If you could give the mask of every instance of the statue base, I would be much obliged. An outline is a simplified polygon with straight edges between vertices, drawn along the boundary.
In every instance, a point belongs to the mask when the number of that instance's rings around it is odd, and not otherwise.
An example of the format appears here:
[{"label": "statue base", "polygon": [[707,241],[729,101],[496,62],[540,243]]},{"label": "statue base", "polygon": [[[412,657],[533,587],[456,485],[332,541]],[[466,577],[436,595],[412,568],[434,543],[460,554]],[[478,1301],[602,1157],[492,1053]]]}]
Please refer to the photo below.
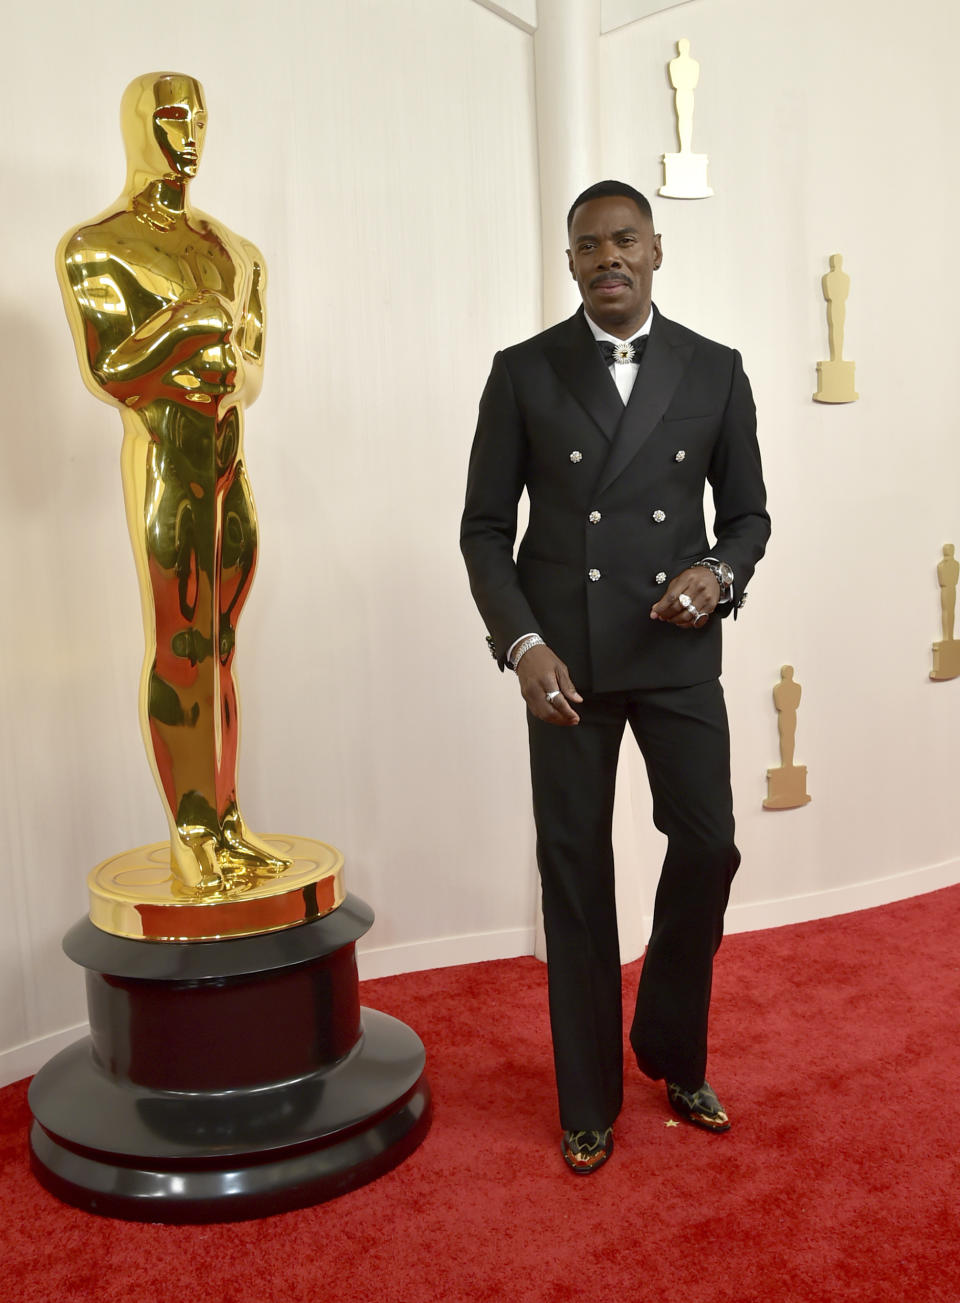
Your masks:
[{"label": "statue base", "polygon": [[230,941],[153,944],[111,936],[83,919],[63,939],[66,955],[86,969],[90,1035],[56,1055],[30,1083],[32,1172],[57,1197],[86,1211],[133,1221],[179,1223],[229,1221],[262,1216],[320,1202],[362,1185],[398,1164],[420,1144],[429,1129],[431,1115],[423,1044],[408,1026],[384,1014],[360,1007],[354,943],[372,924],[372,910],[351,895],[337,911],[298,928]]},{"label": "statue base", "polygon": [[814,401],[825,403],[846,403],[855,401],[860,397],[854,388],[855,378],[855,362],[841,360],[839,361],[822,361],[817,363],[818,383],[817,391],[813,396]]},{"label": "statue base", "polygon": [[797,808],[810,802],[812,798],[806,792],[806,766],[792,766],[767,769],[768,795],[763,802],[763,808],[774,810]]},{"label": "statue base", "polygon": [[335,848],[313,839],[271,835],[261,839],[280,856],[294,862],[277,877],[250,881],[239,880],[213,893],[198,896],[172,874],[169,842],[158,843],[122,853],[100,864],[88,876],[91,922],[98,928],[118,937],[165,942],[213,940],[258,935],[312,921],[334,911],[345,899],[342,878],[343,856]]},{"label": "statue base", "polygon": [[952,639],[937,642],[933,644],[933,668],[930,672],[930,678],[939,681],[951,680],[960,676],[960,640]]},{"label": "statue base", "polygon": [[715,193],[707,182],[708,155],[682,152],[663,155],[662,160],[664,167],[665,183],[658,191],[659,195],[666,197],[692,199],[710,197]]}]

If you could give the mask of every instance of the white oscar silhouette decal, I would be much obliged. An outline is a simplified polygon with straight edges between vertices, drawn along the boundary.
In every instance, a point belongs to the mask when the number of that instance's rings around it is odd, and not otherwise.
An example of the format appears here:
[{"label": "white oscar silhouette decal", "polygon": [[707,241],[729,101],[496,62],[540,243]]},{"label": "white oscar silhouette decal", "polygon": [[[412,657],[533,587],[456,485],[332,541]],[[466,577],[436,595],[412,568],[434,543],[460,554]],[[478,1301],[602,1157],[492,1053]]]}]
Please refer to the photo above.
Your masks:
[{"label": "white oscar silhouette decal", "polygon": [[794,761],[797,715],[802,693],[801,685],[795,681],[793,666],[786,665],[781,668],[780,682],[773,688],[773,698],[778,717],[778,726],[781,766],[767,770],[768,794],[762,805],[767,809],[791,809],[807,804],[812,799],[806,792],[806,766],[796,766]]},{"label": "white oscar silhouette decal", "polygon": [[694,106],[694,92],[699,80],[700,64],[689,53],[690,41],[683,37],[677,43],[678,55],[669,62],[670,81],[675,91],[675,102],[680,153],[664,153],[665,184],[658,190],[661,196],[676,198],[702,198],[712,196],[714,192],[707,182],[708,155],[692,153],[692,133]]},{"label": "white oscar silhouette decal", "polygon": [[843,260],[841,254],[834,254],[829,257],[830,271],[822,277],[822,291],[827,304],[829,360],[817,362],[818,388],[813,397],[815,401],[826,403],[847,403],[857,400],[859,396],[854,387],[855,362],[843,360],[843,349],[846,303],[850,288],[850,277],[843,269]]},{"label": "white oscar silhouette decal", "polygon": [[937,567],[938,582],[940,591],[942,640],[933,644],[933,668],[930,672],[930,679],[944,681],[960,676],[960,641],[954,637],[954,633],[957,587],[960,580],[960,562],[955,558],[955,545],[948,543],[942,547],[942,558]]}]

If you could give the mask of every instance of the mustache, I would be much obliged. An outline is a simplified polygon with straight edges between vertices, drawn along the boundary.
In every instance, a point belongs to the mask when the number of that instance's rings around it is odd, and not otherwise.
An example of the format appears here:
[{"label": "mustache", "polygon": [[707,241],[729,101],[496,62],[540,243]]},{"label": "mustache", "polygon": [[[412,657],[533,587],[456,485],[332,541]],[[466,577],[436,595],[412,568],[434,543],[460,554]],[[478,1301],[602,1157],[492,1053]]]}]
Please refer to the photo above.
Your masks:
[{"label": "mustache", "polygon": [[625,274],[621,273],[602,273],[593,278],[590,282],[590,288],[594,288],[602,284],[621,283],[631,287],[633,283],[631,278]]}]

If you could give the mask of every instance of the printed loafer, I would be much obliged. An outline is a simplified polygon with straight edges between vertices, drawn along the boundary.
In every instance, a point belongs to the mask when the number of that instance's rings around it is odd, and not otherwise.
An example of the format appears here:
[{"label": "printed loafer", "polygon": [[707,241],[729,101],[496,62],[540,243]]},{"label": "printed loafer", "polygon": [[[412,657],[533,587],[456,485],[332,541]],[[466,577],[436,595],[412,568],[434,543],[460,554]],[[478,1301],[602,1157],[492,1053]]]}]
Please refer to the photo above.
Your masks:
[{"label": "printed loafer", "polygon": [[696,1092],[685,1092],[678,1084],[668,1082],[666,1089],[670,1105],[679,1116],[697,1126],[715,1133],[721,1133],[730,1129],[731,1124],[727,1115],[714,1092],[706,1081]]},{"label": "printed loafer", "polygon": [[613,1151],[613,1139],[612,1128],[608,1127],[604,1130],[587,1130],[565,1131],[562,1138],[561,1147],[564,1160],[575,1173],[588,1174],[594,1171],[607,1161]]}]

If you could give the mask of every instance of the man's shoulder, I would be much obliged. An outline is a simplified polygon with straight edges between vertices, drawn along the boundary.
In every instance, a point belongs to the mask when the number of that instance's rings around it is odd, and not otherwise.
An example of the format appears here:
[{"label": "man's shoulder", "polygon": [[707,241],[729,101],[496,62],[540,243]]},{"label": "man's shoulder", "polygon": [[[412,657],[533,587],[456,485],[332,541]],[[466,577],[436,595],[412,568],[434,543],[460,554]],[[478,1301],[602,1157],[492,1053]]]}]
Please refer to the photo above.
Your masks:
[{"label": "man's shoulder", "polygon": [[675,345],[685,344],[694,346],[699,352],[719,358],[731,358],[737,350],[730,346],[703,335],[673,320],[667,318],[657,311],[652,330],[659,330]]},{"label": "man's shoulder", "polygon": [[523,361],[540,355],[554,346],[562,346],[578,339],[581,332],[588,330],[583,318],[583,312],[579,310],[570,317],[517,343],[507,346],[500,351],[508,361]]}]

